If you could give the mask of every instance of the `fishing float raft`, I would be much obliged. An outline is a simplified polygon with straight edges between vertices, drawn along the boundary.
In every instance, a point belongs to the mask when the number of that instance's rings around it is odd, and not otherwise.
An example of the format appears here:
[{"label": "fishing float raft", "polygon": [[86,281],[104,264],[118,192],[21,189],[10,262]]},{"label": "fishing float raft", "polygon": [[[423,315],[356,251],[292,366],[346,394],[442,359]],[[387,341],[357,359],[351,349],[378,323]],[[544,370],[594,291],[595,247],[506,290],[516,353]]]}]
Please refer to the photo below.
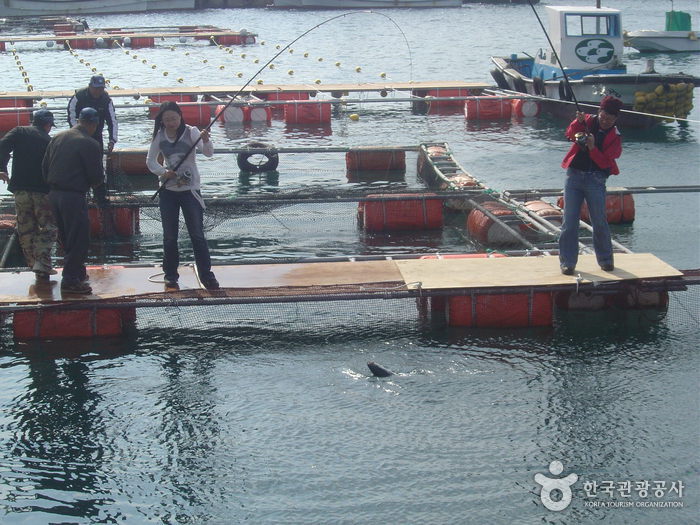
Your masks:
[{"label": "fishing float raft", "polygon": [[209,25],[197,25],[156,28],[109,28],[90,30],[86,30],[81,22],[66,21],[52,25],[54,33],[53,38],[42,35],[14,35],[0,36],[0,51],[6,51],[8,44],[35,42],[46,42],[47,47],[53,47],[54,43],[66,49],[85,49],[108,48],[126,46],[134,49],[154,47],[157,40],[176,39],[183,41],[188,38],[208,41],[213,45],[251,45],[256,43],[257,34],[244,30],[236,31]]},{"label": "fishing float raft", "polygon": [[[168,307],[202,307],[235,304],[322,302],[374,299],[415,299],[419,316],[445,316],[449,326],[488,327],[550,326],[557,310],[665,309],[669,291],[684,290],[700,281],[692,272],[680,272],[651,254],[635,254],[615,241],[615,272],[603,272],[597,264],[588,238],[582,237],[576,277],[561,275],[554,238],[558,232],[557,223],[524,205],[531,196],[554,196],[555,190],[495,192],[465,171],[454,159],[446,142],[418,145],[418,168],[429,183],[428,191],[409,193],[363,193],[344,197],[337,195],[304,197],[285,195],[258,197],[258,208],[248,198],[207,200],[208,211],[223,207],[240,214],[246,208],[263,214],[277,206],[324,202],[357,202],[357,220],[362,235],[443,228],[446,214],[469,212],[464,223],[469,236],[487,235],[473,240],[483,250],[476,253],[434,253],[252,261],[213,268],[223,289],[214,291],[205,290],[192,266],[181,267],[180,290],[170,290],[151,278],[160,271],[153,265],[117,265],[89,267],[92,296],[63,297],[59,286],[36,284],[32,272],[8,269],[0,271],[0,314],[11,317],[14,334],[18,339],[81,337],[117,335],[133,326],[139,308]],[[91,223],[97,235],[136,235],[141,211],[151,201],[134,195],[115,195],[107,211],[91,208]],[[405,151],[400,148],[344,148],[347,170],[390,172],[405,168]],[[468,230],[471,216],[480,214],[492,222],[480,233]],[[510,209],[516,220],[493,212],[487,203],[498,203]],[[487,247],[493,240],[511,247],[495,253]],[[102,229],[109,223],[125,226],[121,231]],[[540,230],[534,237],[528,236],[527,229]],[[467,176],[475,180],[460,188]],[[676,191],[698,191],[697,186]]]}]

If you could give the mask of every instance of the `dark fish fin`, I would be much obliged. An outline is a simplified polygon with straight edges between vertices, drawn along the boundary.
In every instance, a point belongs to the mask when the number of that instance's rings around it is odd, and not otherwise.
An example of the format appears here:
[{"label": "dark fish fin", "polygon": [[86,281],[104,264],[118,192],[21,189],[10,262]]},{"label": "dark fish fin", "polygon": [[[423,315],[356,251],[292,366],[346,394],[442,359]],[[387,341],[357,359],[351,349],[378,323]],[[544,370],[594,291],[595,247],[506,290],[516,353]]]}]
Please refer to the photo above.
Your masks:
[{"label": "dark fish fin", "polygon": [[388,377],[393,375],[393,373],[385,368],[379,365],[374,362],[368,362],[367,365],[370,370],[375,377]]}]

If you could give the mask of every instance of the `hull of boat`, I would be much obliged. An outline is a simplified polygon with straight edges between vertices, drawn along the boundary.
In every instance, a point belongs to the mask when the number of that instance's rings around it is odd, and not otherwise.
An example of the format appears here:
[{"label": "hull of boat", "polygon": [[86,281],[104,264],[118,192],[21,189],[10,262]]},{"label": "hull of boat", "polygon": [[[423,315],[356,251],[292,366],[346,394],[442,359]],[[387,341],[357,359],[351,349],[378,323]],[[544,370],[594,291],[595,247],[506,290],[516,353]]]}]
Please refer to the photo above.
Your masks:
[{"label": "hull of boat", "polygon": [[568,84],[562,79],[547,80],[533,79],[515,68],[513,59],[492,56],[492,62],[498,67],[492,73],[501,88],[543,97],[540,101],[543,110],[562,118],[573,119],[576,112],[576,101],[586,112],[593,112],[599,105],[601,99],[607,95],[612,95],[622,100],[624,104],[623,109],[636,111],[633,113],[622,112],[619,119],[620,126],[649,128],[672,116],[657,117],[641,113],[660,114],[658,110],[644,110],[639,107],[640,93],[650,94],[671,85],[683,85],[687,87],[686,97],[692,98],[692,86],[700,86],[700,77],[680,73],[672,74],[645,73],[641,74],[603,74],[587,75],[579,79],[570,79]]},{"label": "hull of boat", "polygon": [[636,49],[641,52],[660,52],[669,53],[700,52],[700,40],[694,31],[667,31],[640,30],[625,33],[625,45]]}]

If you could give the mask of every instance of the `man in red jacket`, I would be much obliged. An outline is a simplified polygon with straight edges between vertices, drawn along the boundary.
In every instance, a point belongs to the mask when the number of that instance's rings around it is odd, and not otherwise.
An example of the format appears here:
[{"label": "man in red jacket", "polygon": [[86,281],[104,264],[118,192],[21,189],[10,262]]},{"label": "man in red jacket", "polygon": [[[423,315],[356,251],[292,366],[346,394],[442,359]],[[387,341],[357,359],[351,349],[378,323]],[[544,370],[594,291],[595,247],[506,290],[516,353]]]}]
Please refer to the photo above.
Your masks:
[{"label": "man in red jacket", "polygon": [[567,178],[564,190],[565,207],[563,224],[559,241],[559,253],[561,270],[564,275],[573,275],[579,254],[578,237],[580,214],[580,209],[584,200],[587,204],[593,231],[593,244],[598,263],[603,271],[614,271],[612,243],[606,213],[606,182],[609,175],[617,175],[619,171],[616,160],[622,153],[620,134],[615,124],[623,102],[612,96],[607,96],[602,99],[597,115],[590,115],[579,112],[566,131],[567,138],[573,142],[562,163],[562,167],[567,168]]}]

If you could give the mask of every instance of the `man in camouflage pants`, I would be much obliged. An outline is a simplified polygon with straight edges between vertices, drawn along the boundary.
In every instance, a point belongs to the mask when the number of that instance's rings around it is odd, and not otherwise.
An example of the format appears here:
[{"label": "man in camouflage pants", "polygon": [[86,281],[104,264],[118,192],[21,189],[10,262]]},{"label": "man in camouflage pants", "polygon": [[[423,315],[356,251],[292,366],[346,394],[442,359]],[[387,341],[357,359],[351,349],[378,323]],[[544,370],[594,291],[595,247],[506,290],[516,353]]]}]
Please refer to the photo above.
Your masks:
[{"label": "man in camouflage pants", "polygon": [[[49,282],[49,276],[56,273],[51,264],[51,252],[56,239],[57,230],[48,198],[49,186],[43,181],[41,164],[45,151],[50,140],[49,132],[54,124],[53,114],[45,108],[34,112],[32,126],[16,126],[0,140],[0,179],[8,184],[8,190],[14,194],[17,222],[17,229],[20,245],[27,263],[36,276],[37,282]],[[7,169],[10,153],[13,153],[12,174],[8,178]]]}]

